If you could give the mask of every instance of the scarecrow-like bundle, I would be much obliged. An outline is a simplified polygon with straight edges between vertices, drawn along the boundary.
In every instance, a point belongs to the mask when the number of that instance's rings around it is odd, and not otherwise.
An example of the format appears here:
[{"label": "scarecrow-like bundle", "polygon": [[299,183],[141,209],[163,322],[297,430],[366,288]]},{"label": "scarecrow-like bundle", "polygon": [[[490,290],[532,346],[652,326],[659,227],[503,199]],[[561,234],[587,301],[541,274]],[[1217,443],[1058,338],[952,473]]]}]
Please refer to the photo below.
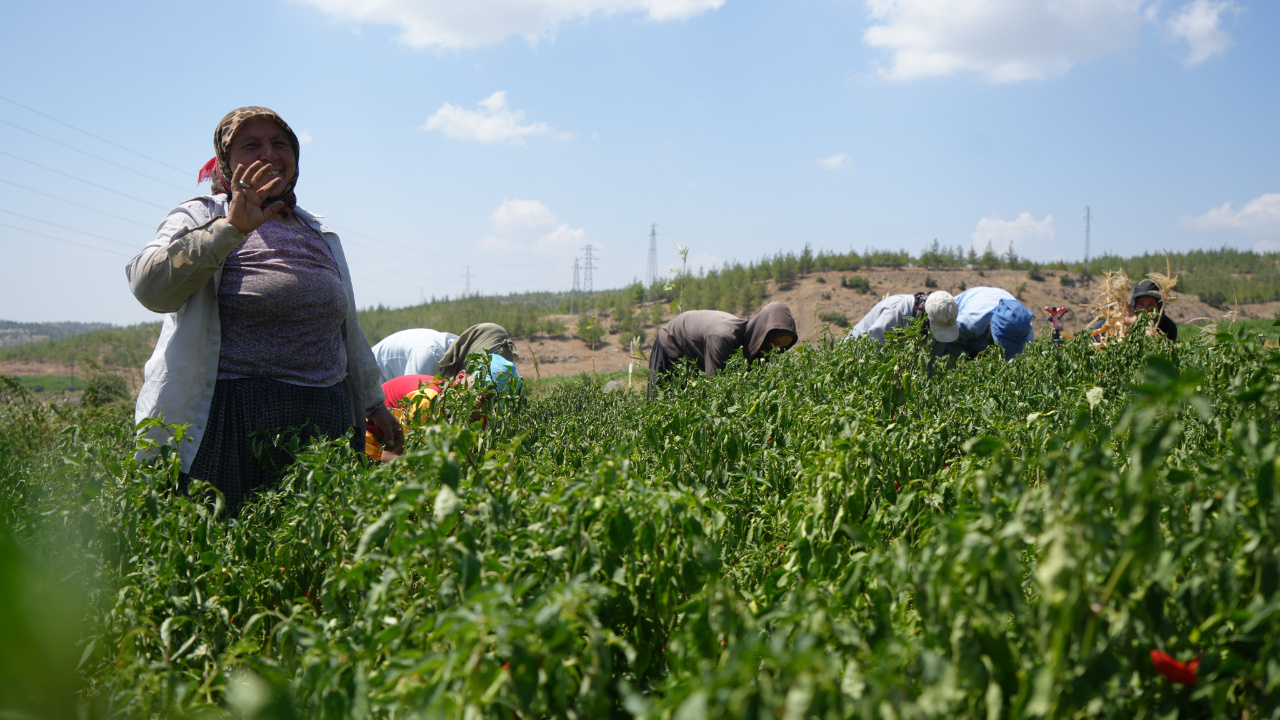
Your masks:
[{"label": "scarecrow-like bundle", "polygon": [[[1130,280],[1124,271],[1105,272],[1097,303],[1088,306],[1102,322],[1099,327],[1090,330],[1091,336],[1103,343],[1110,339],[1123,338],[1131,327],[1125,318],[1132,314]],[[1162,301],[1154,321],[1148,327],[1148,333],[1154,336],[1158,333],[1157,326],[1169,303],[1177,302],[1178,297],[1174,291],[1178,278],[1172,274],[1170,257],[1166,251],[1166,273],[1148,273],[1145,278],[1157,284]]]},{"label": "scarecrow-like bundle", "polygon": [[1124,322],[1130,301],[1130,281],[1124,270],[1113,272],[1106,272],[1099,291],[1098,301],[1087,306],[1094,312],[1096,318],[1102,320],[1101,325],[1089,332],[1096,338],[1102,340],[1123,337],[1128,329]]}]

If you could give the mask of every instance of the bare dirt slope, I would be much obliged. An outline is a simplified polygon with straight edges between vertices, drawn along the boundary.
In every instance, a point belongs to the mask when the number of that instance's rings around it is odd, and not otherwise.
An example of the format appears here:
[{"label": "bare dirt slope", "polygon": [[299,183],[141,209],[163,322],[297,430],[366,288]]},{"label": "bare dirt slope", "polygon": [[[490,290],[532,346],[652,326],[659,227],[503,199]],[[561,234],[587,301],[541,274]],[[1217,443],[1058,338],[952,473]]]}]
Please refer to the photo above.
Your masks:
[{"label": "bare dirt slope", "polygon": [[[905,268],[901,269],[866,269],[853,273],[826,272],[802,276],[791,286],[782,290],[770,283],[766,302],[777,300],[789,305],[796,319],[801,342],[815,342],[826,331],[840,338],[846,329],[818,320],[821,313],[838,312],[845,314],[851,324],[856,322],[884,295],[924,291],[926,276],[932,276],[939,288],[957,295],[963,288],[984,285],[1000,287],[1018,296],[1020,285],[1022,303],[1033,310],[1038,330],[1048,323],[1043,306],[1066,306],[1072,311],[1065,316],[1065,330],[1075,333],[1094,318],[1086,306],[1097,299],[1099,279],[1073,287],[1061,285],[1061,273],[1045,270],[1043,282],[1030,280],[1025,271],[993,270],[981,275],[975,270],[933,270]],[[631,358],[629,349],[619,345],[617,334],[609,334],[594,350],[577,338],[539,336],[533,340],[516,341],[521,356],[516,365],[523,377],[555,377],[587,373],[607,374],[627,371],[630,363],[644,364]],[[1220,320],[1224,314],[1191,296],[1182,295],[1167,311],[1179,324],[1199,319]],[[71,366],[50,363],[0,363],[0,375],[74,375]],[[1239,319],[1268,318],[1280,313],[1280,302],[1239,306]],[[857,274],[870,280],[871,292],[864,294],[841,286],[841,276]],[[657,326],[646,326],[645,353],[651,347]],[[137,383],[137,370],[118,369],[121,375]],[[573,328],[576,317],[559,316],[567,328]],[[675,315],[665,312],[664,322]],[[607,312],[601,322],[608,327]]]},{"label": "bare dirt slope", "polygon": [[[1058,272],[1046,271],[1044,281],[1031,281],[1025,271],[1001,270],[987,271],[983,277],[975,270],[933,270],[906,268],[861,270],[856,273],[828,272],[802,276],[790,288],[779,290],[771,282],[766,302],[777,300],[787,304],[795,317],[802,342],[814,342],[826,331],[840,338],[847,330],[818,320],[820,313],[843,312],[851,324],[855,323],[885,295],[924,291],[926,274],[934,279],[939,289],[958,294],[963,288],[983,285],[999,287],[1017,295],[1020,285],[1022,303],[1033,311],[1038,331],[1049,322],[1043,306],[1064,306],[1072,310],[1064,318],[1064,331],[1075,333],[1093,320],[1093,314],[1086,306],[1097,299],[1100,278],[1095,278],[1089,285],[1063,286]],[[518,340],[521,359],[515,364],[522,375],[535,376],[533,357],[539,358],[537,374],[546,377],[592,373],[626,372],[630,362],[629,351],[618,344],[618,335],[608,335],[594,351],[575,338],[548,338],[541,336],[532,341]],[[1224,313],[1207,305],[1194,296],[1179,295],[1179,301],[1169,304],[1168,313],[1179,323],[1201,319],[1220,320]],[[1238,318],[1245,319],[1274,317],[1280,310],[1280,302],[1239,306]],[[841,275],[865,276],[871,283],[871,292],[864,294],[840,286]],[[652,343],[656,327],[649,325],[644,349],[646,353]],[[575,318],[563,315],[566,327],[573,327]],[[673,313],[664,313],[665,320],[673,317]]]}]

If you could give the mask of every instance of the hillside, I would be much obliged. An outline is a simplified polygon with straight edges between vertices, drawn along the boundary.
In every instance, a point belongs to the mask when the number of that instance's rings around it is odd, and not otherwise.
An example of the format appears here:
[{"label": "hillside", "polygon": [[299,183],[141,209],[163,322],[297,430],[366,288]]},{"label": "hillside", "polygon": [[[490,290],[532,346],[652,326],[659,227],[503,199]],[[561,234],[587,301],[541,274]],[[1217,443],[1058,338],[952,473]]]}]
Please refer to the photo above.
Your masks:
[{"label": "hillside", "polygon": [[108,329],[111,325],[104,323],[59,322],[45,323],[24,323],[0,320],[0,348],[48,340],[54,340],[73,335]]},{"label": "hillside", "polygon": [[[801,342],[814,343],[827,334],[839,339],[848,329],[818,319],[821,314],[842,313],[852,326],[885,295],[924,291],[926,276],[935,279],[939,289],[958,294],[963,288],[984,285],[999,287],[1021,297],[1023,304],[1032,309],[1038,333],[1048,322],[1043,306],[1065,306],[1071,310],[1064,318],[1064,331],[1074,333],[1094,319],[1087,306],[1096,299],[1100,277],[1087,284],[1079,281],[1074,287],[1061,285],[1063,275],[1074,281],[1080,276],[1045,269],[1043,281],[1031,281],[1025,271],[1005,270],[978,271],[966,269],[957,270],[891,269],[863,269],[856,273],[820,272],[798,277],[782,290],[772,281],[766,281],[762,303],[776,300],[788,304],[796,319]],[[524,375],[534,376],[534,356],[538,363],[537,374],[544,376],[625,372],[632,361],[629,351],[618,343],[619,333],[607,333],[594,351],[575,338],[540,337],[518,343],[522,356],[516,367]],[[1225,311],[1211,307],[1196,297],[1184,295],[1169,306],[1169,315],[1180,324],[1222,320]],[[1236,316],[1242,320],[1271,318],[1280,313],[1280,301],[1240,305]],[[855,275],[867,278],[871,291],[864,293],[841,286],[841,278]],[[646,354],[658,324],[650,322],[646,324]],[[611,311],[602,312],[602,327],[611,326]],[[573,316],[553,316],[571,327]],[[663,322],[675,316],[661,305]],[[649,318],[653,303],[636,315]],[[736,314],[749,318],[754,312]]]},{"label": "hillside", "polygon": [[[632,361],[627,340],[635,336],[647,350],[656,328],[673,316],[667,303],[681,298],[683,309],[721,309],[747,318],[766,302],[778,300],[791,306],[803,342],[813,343],[825,335],[840,336],[884,295],[926,290],[928,281],[955,294],[970,286],[989,285],[1007,289],[1034,311],[1038,325],[1047,322],[1043,306],[1068,306],[1064,329],[1076,332],[1093,318],[1086,306],[1096,299],[1101,274],[1086,275],[1082,263],[1037,264],[1014,256],[969,253],[935,246],[915,256],[905,252],[874,251],[841,253],[782,253],[747,264],[736,263],[695,275],[687,274],[651,291],[659,300],[643,303],[644,288],[637,284],[618,290],[600,292],[587,300],[588,310],[596,313],[600,341],[591,348],[579,338],[578,315],[569,314],[569,294],[544,292],[433,301],[405,308],[373,307],[360,311],[361,326],[372,344],[401,329],[423,326],[457,333],[476,322],[495,322],[507,328],[516,339],[522,356],[517,366],[522,375],[538,377],[625,372]],[[1163,255],[1098,258],[1087,266],[1096,272],[1123,270],[1133,279],[1171,264],[1179,278],[1179,301],[1170,305],[1168,314],[1180,323],[1220,319],[1233,306],[1239,319],[1273,318],[1280,310],[1280,256],[1223,249]],[[21,376],[74,375],[73,362],[87,357],[135,376],[158,338],[159,323],[101,330],[0,349],[0,373]]]},{"label": "hillside", "polygon": [[71,335],[57,339],[39,341],[0,349],[0,368],[14,364],[68,364],[87,358],[108,366],[139,367],[146,361],[159,335],[160,323],[156,322],[123,327],[114,327]]}]

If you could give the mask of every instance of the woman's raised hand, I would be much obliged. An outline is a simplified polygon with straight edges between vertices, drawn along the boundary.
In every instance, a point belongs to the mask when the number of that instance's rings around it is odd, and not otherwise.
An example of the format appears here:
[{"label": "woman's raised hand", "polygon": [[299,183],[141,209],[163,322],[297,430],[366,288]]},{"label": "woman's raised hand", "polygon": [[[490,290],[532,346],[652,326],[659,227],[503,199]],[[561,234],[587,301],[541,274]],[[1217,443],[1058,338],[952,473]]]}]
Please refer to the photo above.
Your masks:
[{"label": "woman's raised hand", "polygon": [[258,160],[246,167],[238,164],[233,173],[230,189],[231,193],[227,221],[233,226],[245,234],[252,232],[280,211],[286,204],[282,201],[277,201],[265,208],[261,207],[263,200],[282,188],[285,181],[281,176],[268,176],[273,166]]}]

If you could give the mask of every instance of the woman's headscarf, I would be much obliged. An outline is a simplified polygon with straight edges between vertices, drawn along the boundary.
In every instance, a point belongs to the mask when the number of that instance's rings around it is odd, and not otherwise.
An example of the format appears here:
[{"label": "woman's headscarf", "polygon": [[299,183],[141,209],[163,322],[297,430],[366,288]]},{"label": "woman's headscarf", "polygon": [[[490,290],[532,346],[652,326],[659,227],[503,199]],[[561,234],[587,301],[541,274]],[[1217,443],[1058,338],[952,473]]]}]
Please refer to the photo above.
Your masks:
[{"label": "woman's headscarf", "polygon": [[749,361],[758,358],[765,342],[771,332],[776,331],[783,331],[798,339],[795,321],[789,309],[784,303],[774,301],[768,304],[754,317],[748,321],[745,330],[745,346],[746,356]]},{"label": "woman's headscarf", "polygon": [[469,354],[487,351],[501,356],[513,362],[519,359],[514,343],[506,330],[499,325],[492,323],[482,323],[467,328],[451,345],[440,362],[440,372],[443,377],[450,378],[466,368],[466,361]]},{"label": "woman's headscarf", "polygon": [[268,108],[257,106],[245,106],[232,111],[223,118],[215,130],[214,137],[215,157],[206,163],[198,175],[198,183],[210,178],[212,194],[230,194],[230,184],[234,169],[230,167],[230,144],[235,134],[246,122],[258,118],[266,118],[276,123],[288,136],[295,155],[295,174],[282,191],[269,198],[262,204],[264,208],[277,201],[285,201],[285,207],[280,214],[291,212],[296,205],[294,190],[297,182],[300,145],[296,135],[285,121],[276,113]]}]

